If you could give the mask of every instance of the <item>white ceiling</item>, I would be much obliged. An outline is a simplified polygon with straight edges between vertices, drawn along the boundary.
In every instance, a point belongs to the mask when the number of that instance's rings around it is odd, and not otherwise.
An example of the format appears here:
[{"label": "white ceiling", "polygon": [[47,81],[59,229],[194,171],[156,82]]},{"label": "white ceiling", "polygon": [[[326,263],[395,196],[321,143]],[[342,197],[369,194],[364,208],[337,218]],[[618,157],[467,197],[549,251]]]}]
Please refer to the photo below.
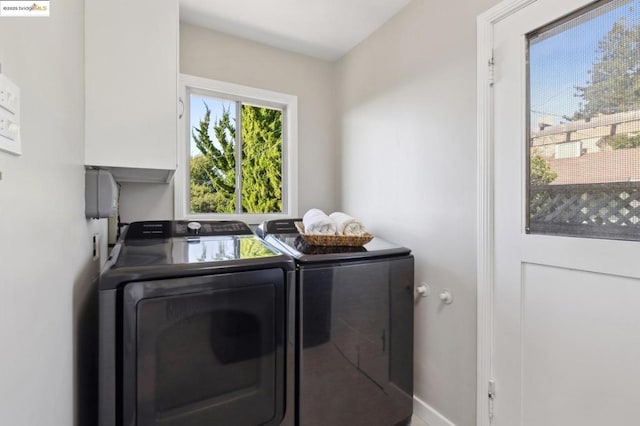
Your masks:
[{"label": "white ceiling", "polygon": [[331,61],[338,59],[366,38],[405,6],[411,0],[180,0],[180,20],[186,22],[236,36],[260,42],[265,44]]}]

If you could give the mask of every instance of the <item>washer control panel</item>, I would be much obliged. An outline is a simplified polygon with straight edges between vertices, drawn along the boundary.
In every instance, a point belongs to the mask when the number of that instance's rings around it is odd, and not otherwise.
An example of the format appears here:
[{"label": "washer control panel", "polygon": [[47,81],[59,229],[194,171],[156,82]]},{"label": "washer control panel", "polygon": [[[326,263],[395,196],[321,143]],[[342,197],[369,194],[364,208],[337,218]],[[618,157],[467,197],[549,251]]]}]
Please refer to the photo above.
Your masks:
[{"label": "washer control panel", "polygon": [[240,221],[145,221],[143,222],[134,222],[129,225],[126,233],[125,240],[165,239],[175,237],[216,236],[243,235],[251,235],[252,232],[248,225]]},{"label": "washer control panel", "polygon": [[240,221],[175,221],[174,234],[175,237],[188,236],[208,236],[239,235],[252,234],[252,232],[246,224]]}]

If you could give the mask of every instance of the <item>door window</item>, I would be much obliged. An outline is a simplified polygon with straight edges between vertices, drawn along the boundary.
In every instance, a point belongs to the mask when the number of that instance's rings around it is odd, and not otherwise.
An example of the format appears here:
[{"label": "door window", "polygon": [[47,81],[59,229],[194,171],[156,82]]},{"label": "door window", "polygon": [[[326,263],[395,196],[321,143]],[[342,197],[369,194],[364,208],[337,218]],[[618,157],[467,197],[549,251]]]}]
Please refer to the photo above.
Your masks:
[{"label": "door window", "polygon": [[528,233],[634,240],[640,240],[640,1],[616,0],[597,2],[571,15],[528,34],[528,170]]}]

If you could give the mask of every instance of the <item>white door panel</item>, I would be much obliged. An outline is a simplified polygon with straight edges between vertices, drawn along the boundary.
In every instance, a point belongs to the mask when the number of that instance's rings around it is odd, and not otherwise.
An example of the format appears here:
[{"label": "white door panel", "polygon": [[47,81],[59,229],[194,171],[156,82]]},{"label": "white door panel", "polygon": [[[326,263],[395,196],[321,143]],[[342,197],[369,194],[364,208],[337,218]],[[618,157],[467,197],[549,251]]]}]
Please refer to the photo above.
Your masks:
[{"label": "white door panel", "polygon": [[589,3],[583,0],[537,0],[493,25],[495,69],[493,91],[493,242],[493,336],[491,359],[492,375],[496,382],[495,412],[492,425],[501,426],[573,426],[638,425],[640,419],[640,242],[525,234],[527,145],[526,137],[526,33],[543,26]]},{"label": "white door panel", "polygon": [[522,352],[523,425],[565,426],[569,425],[592,426],[637,424],[640,414],[637,386],[640,381],[640,339],[637,334],[640,312],[634,302],[640,300],[640,286],[636,279],[525,263],[522,269]]}]

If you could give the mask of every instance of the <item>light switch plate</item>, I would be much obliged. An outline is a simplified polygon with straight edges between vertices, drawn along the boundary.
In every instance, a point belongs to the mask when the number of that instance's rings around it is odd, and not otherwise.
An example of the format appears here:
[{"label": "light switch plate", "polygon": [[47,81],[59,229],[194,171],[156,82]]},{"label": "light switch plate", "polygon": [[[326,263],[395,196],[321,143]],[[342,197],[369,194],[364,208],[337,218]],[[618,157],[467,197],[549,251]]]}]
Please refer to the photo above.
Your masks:
[{"label": "light switch plate", "polygon": [[19,89],[17,85],[10,80],[4,75],[0,73],[0,106],[8,111],[13,114],[16,114],[18,109],[19,103]]},{"label": "light switch plate", "polygon": [[14,115],[5,111],[0,110],[0,136],[8,139],[14,142],[19,136],[19,126]]},{"label": "light switch plate", "polygon": [[21,147],[20,128],[20,91],[19,87],[4,75],[0,73],[0,149],[18,155],[22,153]]}]

